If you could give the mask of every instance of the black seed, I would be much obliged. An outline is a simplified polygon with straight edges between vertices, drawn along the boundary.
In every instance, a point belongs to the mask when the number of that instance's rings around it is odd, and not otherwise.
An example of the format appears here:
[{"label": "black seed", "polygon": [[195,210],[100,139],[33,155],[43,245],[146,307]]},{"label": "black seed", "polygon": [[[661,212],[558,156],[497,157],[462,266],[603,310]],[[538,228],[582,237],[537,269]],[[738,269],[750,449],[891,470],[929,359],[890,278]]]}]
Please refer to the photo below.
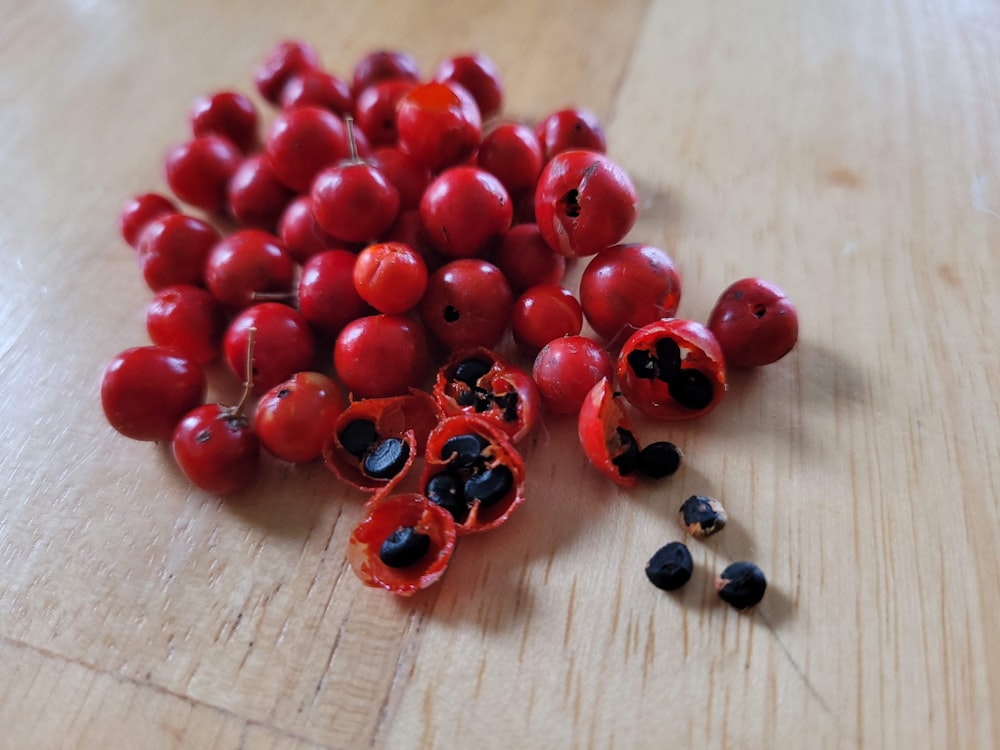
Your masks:
[{"label": "black seed", "polygon": [[688,548],[680,542],[671,542],[657,551],[648,562],[645,569],[646,574],[651,583],[662,590],[673,591],[683,586],[691,578],[693,570],[693,560]]},{"label": "black seed", "polygon": [[482,413],[488,411],[492,404],[492,402],[489,396],[482,396],[477,394],[475,402],[474,411],[477,413]]},{"label": "black seed", "polygon": [[668,383],[668,391],[673,399],[686,408],[694,410],[704,409],[711,403],[713,396],[713,385],[707,376],[698,369],[689,368],[680,370]]},{"label": "black seed", "polygon": [[366,419],[359,419],[351,422],[341,431],[338,437],[341,444],[347,452],[358,458],[362,457],[368,449],[378,438],[374,422]]},{"label": "black seed", "polygon": [[518,406],[519,400],[517,392],[513,391],[501,396],[494,396],[494,403],[503,409],[503,417],[506,422],[515,422],[518,418]]},{"label": "black seed", "polygon": [[470,386],[471,387],[476,386],[479,380],[491,370],[491,363],[477,358],[468,358],[459,363],[456,367],[453,378]]},{"label": "black seed", "polygon": [[622,452],[611,459],[612,464],[616,466],[619,472],[622,476],[627,476],[635,472],[638,468],[639,456],[640,452],[636,441],[633,435],[628,431],[619,427],[617,431],[618,436],[623,448]]},{"label": "black seed", "polygon": [[638,471],[645,476],[656,479],[662,478],[671,475],[677,471],[680,465],[683,453],[673,444],[665,441],[651,443],[641,450],[638,457]]},{"label": "black seed", "polygon": [[403,568],[418,562],[428,551],[430,547],[430,539],[428,535],[417,532],[413,527],[399,527],[388,536],[380,547],[379,556],[383,563],[393,568]]},{"label": "black seed", "polygon": [[720,575],[716,582],[716,589],[721,599],[735,608],[742,611],[750,608],[760,602],[764,595],[767,585],[765,576],[761,569],[751,562],[735,562],[727,567]]},{"label": "black seed", "polygon": [[681,524],[691,535],[697,538],[704,538],[712,535],[722,530],[728,521],[727,513],[720,502],[709,497],[692,495],[680,507],[679,515]]},{"label": "black seed", "polygon": [[448,472],[443,472],[433,476],[429,479],[425,488],[425,494],[429,500],[447,510],[457,522],[462,523],[467,517],[469,508],[462,490],[462,478]]},{"label": "black seed", "polygon": [[650,356],[647,350],[636,349],[629,352],[626,358],[629,366],[637,377],[644,379],[653,379],[657,377],[659,371],[656,359]]},{"label": "black seed", "polygon": [[449,463],[449,467],[459,469],[472,468],[480,458],[482,452],[488,445],[487,441],[475,434],[470,433],[453,436],[446,441],[441,451],[441,457]]},{"label": "black seed", "polygon": [[681,356],[680,347],[674,339],[665,337],[658,340],[655,345],[657,362],[659,367],[659,378],[665,382],[669,382],[672,377],[678,373],[681,367]]},{"label": "black seed", "polygon": [[579,217],[581,211],[581,207],[579,203],[579,195],[578,190],[572,189],[563,196],[562,202],[567,216],[574,218]]},{"label": "black seed", "polygon": [[469,501],[478,499],[483,507],[491,506],[507,496],[514,484],[514,478],[512,472],[507,466],[501,464],[472,476],[466,480],[463,490],[466,497]]},{"label": "black seed", "polygon": [[409,456],[409,445],[400,438],[389,437],[374,445],[365,455],[363,461],[363,472],[371,478],[380,479],[388,479],[397,475],[404,467]]},{"label": "black seed", "polygon": [[459,311],[455,307],[448,305],[444,310],[444,318],[446,322],[455,322],[459,319],[460,315]]},{"label": "black seed", "polygon": [[476,394],[470,389],[463,389],[456,397],[456,402],[461,406],[468,406],[473,404],[476,402],[477,398]]}]

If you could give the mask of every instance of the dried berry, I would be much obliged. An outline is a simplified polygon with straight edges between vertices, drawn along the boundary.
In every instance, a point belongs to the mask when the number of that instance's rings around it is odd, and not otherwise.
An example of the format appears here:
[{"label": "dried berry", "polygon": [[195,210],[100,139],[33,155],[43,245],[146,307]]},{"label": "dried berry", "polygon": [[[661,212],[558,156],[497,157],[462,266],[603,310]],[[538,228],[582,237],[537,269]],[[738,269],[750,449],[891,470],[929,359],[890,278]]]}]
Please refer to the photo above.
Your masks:
[{"label": "dried berry", "polygon": [[680,523],[692,537],[701,539],[712,535],[720,531],[724,528],[728,518],[726,511],[719,501],[708,497],[693,495],[684,502],[679,510]]},{"label": "dried berry", "polygon": [[764,595],[767,583],[763,572],[755,564],[748,562],[735,562],[727,567],[720,575],[716,582],[716,589],[721,599],[740,611],[746,611],[760,602]]},{"label": "dried berry", "polygon": [[662,590],[673,591],[683,586],[691,578],[693,570],[693,560],[688,548],[680,542],[671,542],[657,551],[646,565],[646,574],[651,583]]}]

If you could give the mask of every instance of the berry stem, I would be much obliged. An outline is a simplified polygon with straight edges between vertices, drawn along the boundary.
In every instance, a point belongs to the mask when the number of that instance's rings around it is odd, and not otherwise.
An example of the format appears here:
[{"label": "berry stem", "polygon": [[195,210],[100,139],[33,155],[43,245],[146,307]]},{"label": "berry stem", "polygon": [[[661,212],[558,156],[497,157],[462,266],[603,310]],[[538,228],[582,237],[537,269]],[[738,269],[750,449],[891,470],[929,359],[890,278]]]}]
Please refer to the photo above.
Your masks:
[{"label": "berry stem", "polygon": [[358,152],[354,130],[354,119],[352,116],[348,115],[345,119],[347,127],[350,152],[352,164],[357,164],[361,162]]},{"label": "berry stem", "polygon": [[254,385],[252,364],[253,360],[253,352],[257,327],[250,327],[248,330],[247,351],[245,365],[245,372],[244,389],[239,402],[232,409],[232,413],[236,415],[240,414],[250,396]]}]

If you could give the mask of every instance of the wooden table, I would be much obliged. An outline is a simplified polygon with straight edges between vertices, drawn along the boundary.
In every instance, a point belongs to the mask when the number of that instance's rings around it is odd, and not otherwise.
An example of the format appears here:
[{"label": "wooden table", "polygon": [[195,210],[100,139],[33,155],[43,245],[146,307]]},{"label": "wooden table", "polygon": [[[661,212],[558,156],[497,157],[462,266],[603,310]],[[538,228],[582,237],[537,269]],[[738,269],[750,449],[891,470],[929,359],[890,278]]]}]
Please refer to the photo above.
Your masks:
[{"label": "wooden table", "polygon": [[[986,0],[611,2],[270,3],[10,0],[0,32],[0,280],[0,475],[4,479],[0,521],[0,745],[13,748],[440,747],[524,748],[745,747],[988,747],[1000,744],[1000,355],[1000,4]],[[641,193],[641,218],[630,237],[666,247],[684,274],[683,316],[704,320],[723,286],[753,274],[778,282],[798,304],[802,335],[794,353],[760,372],[732,373],[729,395],[710,417],[687,424],[640,422],[641,437],[676,441],[688,456],[678,476],[621,492],[590,469],[576,443],[574,421],[551,417],[526,444],[529,498],[505,527],[463,540],[442,583],[407,601],[361,586],[344,563],[345,542],[361,515],[361,496],[338,485],[323,465],[292,466],[269,460],[253,490],[224,501],[191,489],[173,466],[167,447],[129,441],[106,426],[96,387],[106,362],[122,348],[147,343],[142,308],[150,296],[116,227],[119,209],[133,193],[163,189],[162,153],[187,135],[187,108],[195,95],[228,87],[250,92],[253,68],[276,41],[292,35],[313,41],[331,70],[346,76],[360,55],[375,47],[400,47],[414,54],[426,74],[447,55],[473,48],[490,54],[504,74],[508,116],[534,121],[567,104],[591,107],[606,125],[610,155],[631,173]],[[733,522],[707,544],[690,541],[697,571],[684,591],[670,596],[648,585],[642,567],[656,547],[683,536],[674,516],[681,500],[694,492],[722,498]],[[768,595],[753,614],[741,616],[715,598],[713,577],[737,558],[756,561],[769,575]],[[575,289],[582,263],[566,279]]]}]

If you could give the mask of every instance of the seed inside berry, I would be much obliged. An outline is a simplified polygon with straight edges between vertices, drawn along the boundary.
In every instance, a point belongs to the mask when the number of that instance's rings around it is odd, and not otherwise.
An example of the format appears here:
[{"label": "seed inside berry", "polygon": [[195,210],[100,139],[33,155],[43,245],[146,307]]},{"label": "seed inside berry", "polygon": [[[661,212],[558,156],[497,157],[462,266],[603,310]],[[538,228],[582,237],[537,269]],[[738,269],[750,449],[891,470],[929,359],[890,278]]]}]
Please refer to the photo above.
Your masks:
[{"label": "seed inside berry", "polygon": [[380,547],[379,557],[385,565],[395,568],[401,568],[409,566],[419,561],[428,551],[430,547],[430,539],[428,535],[417,532],[413,527],[399,527],[388,536]]},{"label": "seed inside berry", "polygon": [[659,373],[659,369],[655,358],[651,357],[648,351],[640,349],[636,349],[629,352],[626,358],[630,367],[637,377],[644,379],[655,379]]},{"label": "seed inside berry", "polygon": [[716,589],[721,599],[735,608],[742,611],[748,610],[761,601],[764,595],[767,585],[765,575],[758,566],[749,562],[735,562],[727,567],[720,575],[716,582]]},{"label": "seed inside berry", "polygon": [[473,475],[466,480],[463,489],[465,496],[470,500],[479,500],[481,506],[485,507],[495,504],[507,496],[514,484],[513,474],[509,468],[502,464]]},{"label": "seed inside berry", "polygon": [[645,476],[656,479],[662,478],[673,474],[679,469],[683,453],[673,444],[665,441],[650,443],[639,452],[637,470]]},{"label": "seed inside berry", "polygon": [[581,208],[579,201],[579,195],[578,190],[572,189],[563,196],[562,203],[566,215],[571,218],[576,218],[580,216]]},{"label": "seed inside berry", "polygon": [[362,457],[368,449],[378,438],[374,422],[366,419],[359,419],[351,422],[342,430],[338,437],[341,444],[347,452],[358,458]]},{"label": "seed inside berry", "polygon": [[363,461],[363,470],[369,477],[377,479],[388,479],[397,475],[404,467],[409,456],[409,447],[406,442],[398,438],[391,437],[385,439],[378,443],[365,454]]},{"label": "seed inside berry", "polygon": [[616,466],[619,472],[622,476],[627,476],[635,472],[638,467],[639,457],[640,451],[637,443],[631,432],[619,427],[617,433],[622,446],[622,452],[611,459],[612,464]]},{"label": "seed inside berry", "polygon": [[478,435],[471,433],[457,435],[447,440],[442,448],[441,453],[442,458],[449,463],[449,467],[460,470],[474,467],[480,461],[482,451],[487,447],[488,443]]},{"label": "seed inside berry", "polygon": [[648,578],[658,588],[668,591],[673,591],[683,586],[691,578],[693,570],[693,560],[688,548],[680,542],[671,542],[658,550],[648,562],[645,571]]},{"label": "seed inside berry", "polygon": [[711,403],[714,393],[712,384],[708,377],[701,371],[693,368],[688,368],[681,370],[668,381],[668,389],[672,398],[686,408],[694,410],[704,409]]},{"label": "seed inside berry", "polygon": [[493,402],[498,406],[503,409],[503,417],[506,422],[515,422],[518,418],[518,405],[519,401],[517,392],[512,391],[503,395],[493,397]]},{"label": "seed inside berry", "polygon": [[455,367],[454,379],[464,383],[472,387],[476,386],[479,380],[490,371],[491,367],[489,362],[474,357],[463,360]]},{"label": "seed inside berry", "polygon": [[709,497],[693,495],[683,502],[679,514],[681,525],[686,529],[688,533],[697,538],[705,538],[723,530],[728,520],[727,512],[719,501]]},{"label": "seed inside berry", "polygon": [[447,510],[458,523],[464,522],[467,517],[469,508],[462,488],[463,482],[461,478],[449,472],[443,472],[433,476],[429,479],[425,488],[425,493],[429,500]]},{"label": "seed inside berry", "polygon": [[660,379],[667,382],[679,372],[681,367],[681,354],[679,345],[673,338],[665,337],[658,340],[655,345]]}]

